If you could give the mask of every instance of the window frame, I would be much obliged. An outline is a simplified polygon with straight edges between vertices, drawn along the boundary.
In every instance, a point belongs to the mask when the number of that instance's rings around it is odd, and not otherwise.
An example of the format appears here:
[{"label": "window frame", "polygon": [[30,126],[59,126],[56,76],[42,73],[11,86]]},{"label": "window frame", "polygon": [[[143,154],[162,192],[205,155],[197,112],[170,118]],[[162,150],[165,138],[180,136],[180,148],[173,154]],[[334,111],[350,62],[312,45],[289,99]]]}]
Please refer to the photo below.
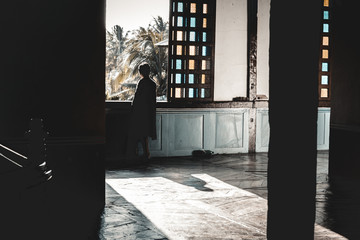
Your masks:
[{"label": "window frame", "polygon": [[[214,97],[215,41],[215,28],[216,6],[216,0],[170,0],[169,29],[168,64],[168,75],[167,98],[168,102],[214,102]],[[204,61],[209,61],[209,69],[205,70],[201,69],[201,65]],[[194,83],[188,83],[189,74],[194,74]],[[195,27],[192,28],[190,18],[194,16],[196,20]],[[182,30],[182,41],[177,40],[177,32]],[[176,98],[176,89],[181,89],[182,94],[180,98]],[[191,4],[196,4],[196,13],[191,13]],[[190,41],[190,32],[195,32],[195,41]],[[177,46],[182,46],[182,55],[177,55]],[[176,83],[176,74],[181,74],[181,83]],[[182,61],[180,70],[176,68],[176,60]],[[190,47],[195,46],[195,55],[190,55]],[[202,74],[208,75],[208,80],[202,83]],[[194,69],[189,69],[190,60],[194,60]],[[179,2],[183,4],[183,12],[178,11]],[[182,26],[178,26],[178,21],[179,17],[183,17]],[[203,46],[208,48],[206,56],[203,56]],[[202,42],[203,33],[206,33],[207,37],[206,42]],[[204,4],[207,4],[207,14],[203,13]],[[203,28],[203,23],[205,17],[206,19],[207,28]],[[194,92],[192,97],[188,96],[191,88]],[[205,97],[201,98],[201,92],[203,88]],[[205,89],[209,89],[207,94]],[[198,96],[196,98],[196,90]],[[198,48],[198,55],[196,50]],[[185,80],[185,75],[187,79]]]},{"label": "window frame", "polygon": [[[321,22],[321,27],[319,57],[318,85],[318,99],[320,107],[329,107],[331,98],[331,56],[332,50],[331,52],[332,47],[331,38],[332,31],[331,26],[331,19],[332,15],[331,8],[332,1],[328,0],[323,0],[322,2],[321,17],[322,21]],[[321,97],[321,93],[322,89],[327,89],[327,97]],[[322,84],[322,76],[327,76],[327,84]],[[328,44],[324,46],[323,41],[324,37],[328,37]],[[327,71],[323,71],[322,66],[323,68],[323,63],[327,63]],[[323,50],[327,50],[327,58],[323,58]],[[326,23],[328,27],[328,31],[324,32],[324,26]],[[326,10],[328,12],[327,19],[323,17]]]}]

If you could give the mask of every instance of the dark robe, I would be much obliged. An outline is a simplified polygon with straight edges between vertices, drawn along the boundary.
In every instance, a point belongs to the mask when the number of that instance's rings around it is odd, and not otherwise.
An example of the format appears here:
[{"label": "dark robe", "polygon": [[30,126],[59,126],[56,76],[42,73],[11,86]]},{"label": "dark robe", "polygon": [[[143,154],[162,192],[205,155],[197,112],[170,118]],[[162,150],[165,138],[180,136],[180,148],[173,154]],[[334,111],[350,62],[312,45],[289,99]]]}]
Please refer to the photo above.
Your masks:
[{"label": "dark robe", "polygon": [[146,137],[151,137],[154,141],[156,138],[156,83],[149,78],[143,78],[138,83],[132,106],[131,130],[131,134],[134,138],[139,139]]}]

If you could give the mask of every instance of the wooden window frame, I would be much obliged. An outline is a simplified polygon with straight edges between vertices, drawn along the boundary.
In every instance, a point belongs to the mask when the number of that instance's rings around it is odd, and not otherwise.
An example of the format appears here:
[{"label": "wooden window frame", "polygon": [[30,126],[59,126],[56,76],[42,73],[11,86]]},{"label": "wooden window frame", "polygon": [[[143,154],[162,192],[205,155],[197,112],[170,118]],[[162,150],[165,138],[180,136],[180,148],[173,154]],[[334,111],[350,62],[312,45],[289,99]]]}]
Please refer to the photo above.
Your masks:
[{"label": "wooden window frame", "polygon": [[[169,46],[168,77],[168,102],[213,102],[214,90],[215,36],[215,26],[216,4],[216,0],[170,0],[169,29]],[[185,95],[180,98],[175,98],[176,88],[185,89]],[[201,70],[202,60],[210,61],[210,65],[209,69]],[[196,27],[190,27],[190,18],[195,16],[196,22]],[[193,70],[189,69],[189,60],[195,60],[195,69]],[[188,82],[189,73],[195,75],[194,83],[192,84]],[[201,75],[205,73],[208,77],[207,82],[201,84]],[[201,96],[201,89],[209,89],[208,95],[203,98]],[[196,3],[196,13],[191,13],[191,3]],[[182,41],[177,41],[177,31],[182,31]],[[176,69],[176,60],[181,60],[182,64],[181,69]],[[178,12],[178,3],[183,2],[183,12]],[[177,55],[177,45],[182,46],[182,55]],[[195,41],[190,41],[190,32],[195,32]],[[190,46],[195,46],[195,55],[190,55]],[[176,83],[176,74],[181,74],[181,83]],[[207,56],[202,56],[203,46],[207,47]],[[182,26],[178,26],[178,17],[183,17]],[[190,88],[194,89],[194,96],[191,98],[189,95]],[[204,4],[207,4],[207,13],[203,14],[203,8]],[[206,33],[207,38],[206,42],[202,42],[203,33]],[[206,18],[206,28],[203,28],[203,18]],[[196,91],[195,89],[198,89],[198,97],[195,96]],[[196,49],[198,49],[198,54],[196,54]],[[186,76],[187,80],[184,80],[184,76]]]},{"label": "wooden window frame", "polygon": [[[319,100],[319,106],[322,107],[330,107],[331,91],[331,55],[332,51],[331,50],[332,46],[331,37],[332,31],[331,26],[331,22],[332,14],[330,10],[331,8],[332,1],[328,0],[322,0],[321,23],[321,37],[320,41],[319,60],[318,88]],[[321,93],[322,89],[327,89],[328,93],[328,97],[321,97]],[[328,68],[326,72],[322,71],[322,66],[323,62],[328,64]],[[328,84],[322,84],[322,76],[327,76],[328,78]],[[327,59],[323,59],[323,50],[327,50],[328,52],[328,57]],[[323,45],[323,39],[324,37],[328,37],[328,45]],[[324,32],[323,29],[324,24],[328,24],[328,32]],[[324,12],[328,10],[328,19],[324,19]],[[325,2],[327,2],[329,6],[325,6]]]}]

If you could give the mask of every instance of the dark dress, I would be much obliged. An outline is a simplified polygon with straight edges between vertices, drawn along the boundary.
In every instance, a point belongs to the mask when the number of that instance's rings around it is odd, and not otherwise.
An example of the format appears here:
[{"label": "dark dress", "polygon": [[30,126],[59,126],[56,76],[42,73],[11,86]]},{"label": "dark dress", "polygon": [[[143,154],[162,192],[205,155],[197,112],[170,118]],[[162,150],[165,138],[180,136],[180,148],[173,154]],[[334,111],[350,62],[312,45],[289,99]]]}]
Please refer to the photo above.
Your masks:
[{"label": "dark dress", "polygon": [[134,99],[132,103],[132,115],[130,124],[131,130],[130,134],[132,135],[134,139],[139,140],[143,138],[150,137],[154,140],[156,139],[156,83],[148,77],[140,80],[137,87]]}]

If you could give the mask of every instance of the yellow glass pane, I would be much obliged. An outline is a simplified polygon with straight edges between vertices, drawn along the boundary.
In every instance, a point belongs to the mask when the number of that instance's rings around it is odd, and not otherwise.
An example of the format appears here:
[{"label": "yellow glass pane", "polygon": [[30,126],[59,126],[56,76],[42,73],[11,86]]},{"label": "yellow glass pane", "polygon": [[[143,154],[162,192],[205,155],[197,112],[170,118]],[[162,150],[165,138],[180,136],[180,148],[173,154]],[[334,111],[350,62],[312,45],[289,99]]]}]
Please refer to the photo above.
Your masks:
[{"label": "yellow glass pane", "polygon": [[189,68],[190,70],[194,70],[195,68],[195,60],[189,60]]},{"label": "yellow glass pane", "polygon": [[325,46],[329,46],[329,37],[327,36],[323,36],[323,45]]},{"label": "yellow glass pane", "polygon": [[173,89],[171,89],[170,92],[170,96],[172,99],[173,95]]},{"label": "yellow glass pane", "polygon": [[207,4],[203,4],[203,14],[207,14],[208,12]]},{"label": "yellow glass pane", "polygon": [[195,46],[189,46],[189,55],[194,56],[195,54]]},{"label": "yellow glass pane", "polygon": [[177,45],[177,55],[182,55],[182,46],[181,45]]},{"label": "yellow glass pane", "polygon": [[328,89],[326,88],[322,88],[321,91],[321,98],[328,98]]},{"label": "yellow glass pane", "polygon": [[180,31],[177,31],[177,41],[182,41],[183,39],[183,34],[182,33],[184,32]]},{"label": "yellow glass pane", "polygon": [[181,98],[182,97],[181,94],[181,88],[175,88],[175,98]]},{"label": "yellow glass pane", "polygon": [[329,7],[329,0],[324,0],[324,5],[325,7]]},{"label": "yellow glass pane", "polygon": [[191,3],[190,8],[190,12],[192,13],[196,13],[196,3]]},{"label": "yellow glass pane", "polygon": [[203,28],[207,28],[207,18],[203,18]]},{"label": "yellow glass pane", "polygon": [[205,74],[202,74],[201,79],[201,83],[204,84],[205,84],[205,80],[206,80]]},{"label": "yellow glass pane", "polygon": [[322,51],[322,58],[327,59],[328,59],[329,54],[328,50],[324,49]]},{"label": "yellow glass pane", "polygon": [[206,70],[206,60],[202,60],[202,68],[200,69],[205,70]]}]

